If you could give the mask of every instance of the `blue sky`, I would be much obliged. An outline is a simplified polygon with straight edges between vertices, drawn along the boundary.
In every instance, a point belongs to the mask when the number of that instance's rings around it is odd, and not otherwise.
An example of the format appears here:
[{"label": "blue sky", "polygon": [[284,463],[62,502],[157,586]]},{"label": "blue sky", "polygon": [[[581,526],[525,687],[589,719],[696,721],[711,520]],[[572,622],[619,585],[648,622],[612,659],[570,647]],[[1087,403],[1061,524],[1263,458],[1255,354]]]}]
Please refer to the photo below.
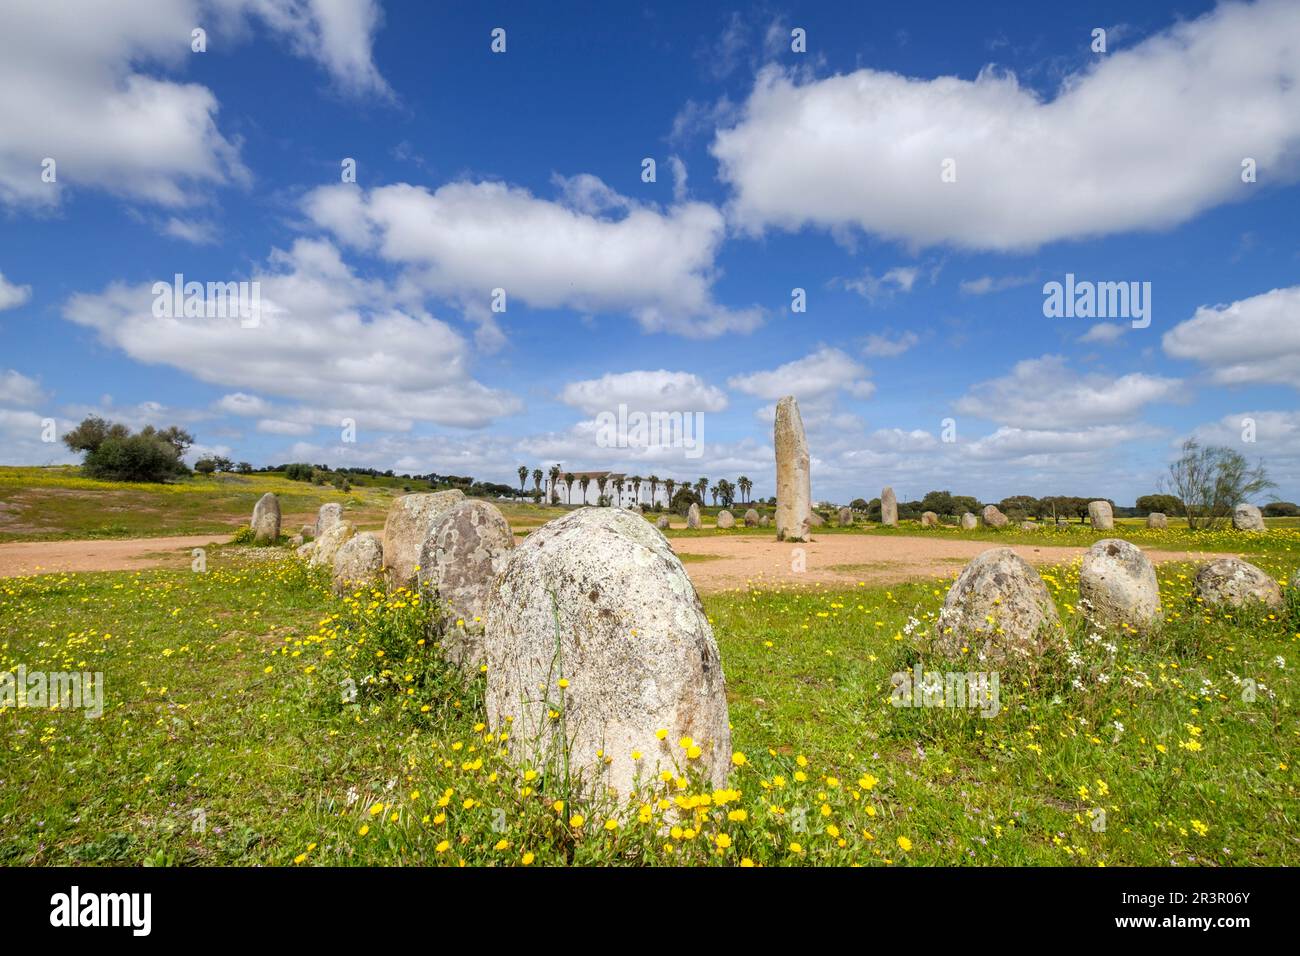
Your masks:
[{"label": "blue sky", "polygon": [[[197,436],[196,449],[263,464],[296,460],[466,474],[513,483],[515,467],[608,468],[681,479],[751,476],[758,496],[772,495],[771,406],[784,393],[798,396],[809,433],[815,498],[846,501],[892,484],[904,499],[937,487],[993,500],[1015,493],[1105,495],[1125,504],[1152,490],[1184,437],[1230,445],[1266,463],[1284,500],[1300,500],[1300,190],[1300,3],[1002,4],[992,13],[959,3],[865,9],[859,4],[447,4],[289,0],[137,0],[110,14],[93,3],[16,0],[0,13],[0,463],[73,460],[40,437],[47,417],[64,429],[91,412],[137,425],[182,423]],[[265,309],[256,329],[225,319],[153,317],[150,286],[177,273],[197,282],[258,281]],[[1089,281],[1151,283],[1150,326],[1121,317],[1045,318],[1043,286],[1069,273]],[[600,448],[593,420],[618,407],[703,414],[703,455],[675,448]],[[343,158],[356,159],[357,183],[341,182]],[[207,52],[191,52],[193,28],[207,30]],[[807,312],[791,312],[793,288],[806,289]],[[356,420],[356,442],[341,440],[341,419]],[[490,311],[494,288],[506,290],[506,311]],[[43,159],[56,160],[56,182],[41,181]],[[1106,30],[1106,53],[1092,51],[1094,28]],[[644,158],[656,160],[656,182],[642,182]],[[505,29],[505,53],[489,49],[496,27]],[[806,31],[806,53],[791,50],[794,29]]]}]

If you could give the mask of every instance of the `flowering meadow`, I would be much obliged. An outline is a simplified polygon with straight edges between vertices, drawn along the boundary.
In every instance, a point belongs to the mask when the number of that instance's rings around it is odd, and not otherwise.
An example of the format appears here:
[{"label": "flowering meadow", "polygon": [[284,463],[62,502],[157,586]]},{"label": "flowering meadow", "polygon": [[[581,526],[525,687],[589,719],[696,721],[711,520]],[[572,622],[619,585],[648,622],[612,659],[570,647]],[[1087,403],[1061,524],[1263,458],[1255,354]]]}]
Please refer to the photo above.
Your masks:
[{"label": "flowering meadow", "polygon": [[[699,742],[659,735],[678,770],[654,776],[627,802],[585,798],[539,768],[513,765],[505,756],[505,729],[485,726],[482,675],[466,683],[425,636],[429,607],[410,591],[364,590],[334,598],[324,579],[285,554],[232,547],[212,554],[206,573],[164,570],[17,578],[0,581],[0,670],[91,671],[105,674],[104,713],[94,720],[73,709],[0,708],[0,864],[439,865],[1296,865],[1299,730],[1295,674],[1300,655],[1300,600],[1291,592],[1282,611],[1214,612],[1191,597],[1192,564],[1167,564],[1158,569],[1166,622],[1154,634],[1096,633],[1081,620],[1077,564],[1043,572],[1063,615],[1062,647],[1028,672],[1003,676],[996,715],[972,709],[895,707],[890,676],[918,664],[963,668],[924,656],[925,642],[950,580],[872,587],[741,590],[705,597],[726,673],[733,734],[729,783],[720,790],[699,784]],[[1300,549],[1276,540],[1255,561],[1284,583],[1295,569]]]}]

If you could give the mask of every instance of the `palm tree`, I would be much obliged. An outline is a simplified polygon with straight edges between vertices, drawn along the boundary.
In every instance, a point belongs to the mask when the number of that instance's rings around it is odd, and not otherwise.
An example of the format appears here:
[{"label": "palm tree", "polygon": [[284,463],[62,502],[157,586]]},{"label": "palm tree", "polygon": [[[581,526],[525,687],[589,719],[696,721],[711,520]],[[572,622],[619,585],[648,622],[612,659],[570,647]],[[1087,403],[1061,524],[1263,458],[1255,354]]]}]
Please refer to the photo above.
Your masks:
[{"label": "palm tree", "polygon": [[652,509],[656,499],[657,488],[660,482],[659,476],[652,474],[647,478],[650,488],[650,502]]},{"label": "palm tree", "polygon": [[540,468],[538,468],[533,470],[532,475],[535,489],[539,494],[541,490],[540,485],[544,475]]},{"label": "palm tree", "polygon": [[620,476],[614,480],[614,486],[617,492],[618,498],[616,506],[621,508],[622,504],[624,485],[624,478]]},{"label": "palm tree", "polygon": [[738,485],[740,489],[744,503],[748,503],[750,491],[752,490],[752,481],[747,477],[743,475],[738,478]]},{"label": "palm tree", "polygon": [[561,467],[557,464],[551,467],[548,471],[550,482],[550,495],[547,497],[552,500],[556,497],[556,483],[561,473]]},{"label": "palm tree", "polygon": [[707,477],[700,477],[695,483],[694,488],[697,496],[702,503],[708,487],[708,481]]},{"label": "palm tree", "polygon": [[708,491],[712,498],[713,505],[716,506],[719,492],[719,488],[717,483],[708,489]]},{"label": "palm tree", "polygon": [[571,504],[571,494],[574,478],[574,474],[566,472],[563,477],[566,485],[566,503]]},{"label": "palm tree", "polygon": [[635,475],[630,478],[630,480],[633,486],[635,503],[640,506],[640,488],[643,480],[639,475]]},{"label": "palm tree", "polygon": [[517,470],[520,483],[521,496],[523,495],[525,487],[526,480],[528,476],[528,470],[527,466],[521,465]]},{"label": "palm tree", "polygon": [[606,487],[609,479],[607,475],[603,475],[597,478],[597,484],[599,496],[598,500],[606,496]]},{"label": "palm tree", "polygon": [[664,480],[664,483],[670,508],[674,491],[676,487],[677,483],[674,479],[669,478]]},{"label": "palm tree", "polygon": [[579,480],[579,484],[581,492],[581,502],[584,506],[587,502],[587,493],[591,478],[584,475]]}]

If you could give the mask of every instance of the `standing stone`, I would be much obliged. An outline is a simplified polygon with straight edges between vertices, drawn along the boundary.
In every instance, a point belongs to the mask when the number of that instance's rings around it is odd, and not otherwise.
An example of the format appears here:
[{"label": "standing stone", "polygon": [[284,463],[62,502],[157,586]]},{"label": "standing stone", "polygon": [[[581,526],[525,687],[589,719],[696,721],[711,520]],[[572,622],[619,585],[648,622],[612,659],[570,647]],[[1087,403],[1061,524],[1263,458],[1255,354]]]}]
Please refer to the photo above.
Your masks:
[{"label": "standing stone", "polygon": [[656,527],[661,530],[669,528],[670,524],[670,518],[666,515],[661,515],[656,522]]},{"label": "standing stone", "polygon": [[1068,518],[1064,516],[1058,516],[1055,520],[1055,524],[1059,527],[1068,526],[1069,522]]},{"label": "standing stone", "polygon": [[416,572],[420,551],[438,517],[465,498],[462,491],[455,489],[442,492],[411,494],[397,498],[391,505],[384,527],[382,540],[384,564],[390,585],[394,587],[412,587],[416,582]]},{"label": "standing stone", "polygon": [[332,526],[342,521],[342,506],[338,503],[327,503],[320,506],[312,535],[315,538],[319,538]]},{"label": "standing stone", "polygon": [[1039,525],[1035,522],[1031,520],[1024,520],[1019,523],[1020,530],[1025,531],[1033,531],[1038,530]]},{"label": "standing stone", "polygon": [[487,502],[466,499],[437,517],[420,551],[418,579],[421,593],[436,604],[434,630],[449,661],[471,672],[477,670],[483,659],[482,645],[483,621],[489,594],[515,543],[509,524],[499,509]]},{"label": "standing stone", "polygon": [[982,509],[982,518],[985,526],[1002,528],[1008,524],[1008,518],[994,505],[989,504]]},{"label": "standing stone", "polygon": [[850,526],[853,521],[853,516],[851,508],[847,507],[840,507],[838,514],[838,524],[842,527]]},{"label": "standing stone", "polygon": [[1232,519],[1233,528],[1243,531],[1261,532],[1267,530],[1260,509],[1253,505],[1246,503],[1241,503],[1234,508]]},{"label": "standing stone", "polygon": [[810,511],[807,516],[807,520],[809,527],[821,527],[825,525],[825,520],[821,514],[815,511]]},{"label": "standing stone", "polygon": [[697,529],[701,528],[701,522],[700,511],[698,503],[692,503],[688,509],[687,520],[687,525],[688,529]]},{"label": "standing stone", "polygon": [[290,539],[289,544],[296,549],[304,545],[305,541],[303,536],[301,533],[295,535]]},{"label": "standing stone", "polygon": [[309,561],[315,550],[315,542],[306,542],[297,546],[295,552],[299,558]]},{"label": "standing stone", "polygon": [[1114,526],[1112,508],[1108,501],[1096,500],[1089,503],[1088,512],[1091,525],[1095,530],[1113,530]]},{"label": "standing stone", "polygon": [[977,526],[977,519],[975,515],[969,512],[965,512],[961,518],[961,528],[964,530],[974,530]]},{"label": "standing stone", "polygon": [[608,786],[624,799],[637,783],[656,782],[661,770],[698,769],[709,787],[723,787],[728,775],[731,747],[723,672],[717,645],[693,585],[665,538],[649,524],[615,509],[583,508],[545,524],[514,549],[488,601],[484,647],[487,666],[486,704],[489,723],[496,731],[507,731],[511,758],[528,768],[560,770],[566,748],[569,772],[581,777],[575,786],[587,793],[600,793]]},{"label": "standing stone", "polygon": [[728,510],[724,509],[719,512],[716,521],[716,527],[720,529],[730,529],[734,527],[735,521],[733,514]]},{"label": "standing stone", "polygon": [[1093,626],[1106,628],[1126,625],[1137,630],[1144,630],[1161,620],[1161,605],[1156,573],[1152,564],[1139,548],[1129,542],[1118,539],[1102,539],[1091,546],[1083,557],[1079,585],[1081,601],[1085,617]]},{"label": "standing stone", "polygon": [[898,525],[898,518],[897,499],[892,487],[886,486],[881,492],[881,525],[893,527]]},{"label": "standing stone", "polygon": [[774,439],[776,466],[777,499],[776,512],[777,539],[801,542],[810,538],[809,516],[811,512],[810,460],[804,428],[797,402],[793,396],[785,396],[778,401],[775,414]]},{"label": "standing stone", "polygon": [[1271,607],[1280,607],[1283,599],[1280,586],[1270,575],[1254,565],[1236,558],[1222,558],[1207,564],[1198,571],[1193,580],[1193,593],[1209,606],[1227,605],[1233,607],[1240,607],[1252,603],[1259,603]]},{"label": "standing stone", "polygon": [[939,523],[938,515],[932,511],[926,511],[921,515],[920,522],[922,527],[936,527]]},{"label": "standing stone", "polygon": [[771,526],[771,519],[768,515],[764,514],[759,519],[759,526],[765,528]]},{"label": "standing stone", "polygon": [[751,508],[745,512],[743,520],[746,527],[758,527],[760,519],[758,512],[755,509]]},{"label": "standing stone", "polygon": [[313,566],[324,566],[333,568],[337,554],[346,542],[356,535],[358,529],[350,522],[341,522],[330,527],[321,537],[317,539],[309,563]]},{"label": "standing stone", "polygon": [[1038,656],[1061,639],[1059,614],[1045,584],[1036,572],[1010,548],[994,548],[981,553],[964,568],[950,589],[936,623],[934,646],[938,652],[950,658],[991,664],[996,667],[1016,664]]},{"label": "standing stone", "polygon": [[1167,517],[1164,513],[1154,512],[1148,515],[1146,521],[1147,528],[1164,529],[1168,527]]},{"label": "standing stone", "polygon": [[316,537],[314,525],[305,525],[300,528],[300,535],[305,541],[313,539]]},{"label": "standing stone", "polygon": [[368,532],[353,535],[339,547],[333,561],[332,585],[335,593],[342,593],[352,588],[374,584],[383,572],[382,544],[377,534]]},{"label": "standing stone", "polygon": [[252,517],[251,524],[254,534],[254,540],[259,543],[273,543],[279,538],[281,523],[281,512],[278,498],[275,494],[268,492],[259,499],[255,506]]}]

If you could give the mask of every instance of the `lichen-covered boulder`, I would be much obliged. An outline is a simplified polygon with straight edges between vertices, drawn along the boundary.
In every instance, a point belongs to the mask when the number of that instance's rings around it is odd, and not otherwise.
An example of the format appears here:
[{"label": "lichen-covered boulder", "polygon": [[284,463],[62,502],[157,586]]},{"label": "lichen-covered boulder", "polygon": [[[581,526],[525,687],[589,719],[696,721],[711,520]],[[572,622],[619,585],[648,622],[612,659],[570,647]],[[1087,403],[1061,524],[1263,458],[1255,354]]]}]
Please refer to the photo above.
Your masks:
[{"label": "lichen-covered boulder", "polygon": [[666,515],[661,515],[656,521],[656,527],[661,530],[668,529],[670,526],[670,518]]},{"label": "lichen-covered boulder", "polygon": [[332,584],[337,594],[353,588],[376,583],[383,573],[383,562],[382,543],[376,534],[367,532],[352,535],[338,548],[333,561]]},{"label": "lichen-covered boulder", "polygon": [[1113,516],[1113,510],[1109,502],[1102,500],[1094,500],[1088,504],[1088,512],[1091,525],[1095,530],[1113,530],[1114,525]]},{"label": "lichen-covered boulder", "polygon": [[840,527],[849,526],[853,523],[853,514],[851,508],[847,507],[841,507],[838,512],[838,523]]},{"label": "lichen-covered boulder", "polygon": [[297,546],[294,553],[301,559],[309,561],[315,550],[315,542],[306,542]]},{"label": "lichen-covered boulder", "polygon": [[771,526],[771,517],[765,514],[759,518],[759,526],[765,528]]},{"label": "lichen-covered boulder", "polygon": [[466,498],[461,491],[454,489],[440,492],[412,494],[397,498],[392,504],[386,519],[382,539],[385,570],[392,587],[413,587],[416,583],[416,572],[420,551],[434,523],[439,516]]},{"label": "lichen-covered boulder", "polygon": [[745,512],[743,518],[745,527],[758,527],[760,520],[759,514],[755,509],[751,508]]},{"label": "lichen-covered boulder", "polygon": [[1168,523],[1167,516],[1163,513],[1153,512],[1148,514],[1146,521],[1146,527],[1156,529],[1164,529],[1168,527]]},{"label": "lichen-covered boulder", "polygon": [[688,509],[687,518],[687,527],[690,529],[699,529],[701,525],[700,509],[697,503],[692,503]]},{"label": "lichen-covered boulder", "polygon": [[716,521],[716,527],[720,529],[732,529],[735,525],[735,520],[734,515],[728,510],[724,509],[719,512]]},{"label": "lichen-covered boulder", "polygon": [[1059,614],[1046,586],[1035,570],[1009,548],[994,548],[981,553],[964,568],[950,589],[938,616],[934,634],[934,650],[951,658],[986,663],[994,667],[1013,667],[1037,657],[1061,638]]},{"label": "lichen-covered boulder", "polygon": [[1232,522],[1234,528],[1242,531],[1261,532],[1267,529],[1261,512],[1259,508],[1248,503],[1240,503],[1233,509]]},{"label": "lichen-covered boulder", "polygon": [[824,517],[816,511],[809,511],[807,519],[807,523],[809,527],[822,527],[826,524]]},{"label": "lichen-covered boulder", "polygon": [[515,543],[509,524],[499,509],[485,501],[465,500],[440,515],[420,551],[418,580],[422,595],[436,603],[434,631],[448,660],[468,671],[476,670],[483,660],[482,641],[483,621],[489,594]]},{"label": "lichen-covered boulder", "polygon": [[281,511],[278,498],[275,494],[268,492],[261,497],[255,505],[251,521],[251,526],[254,533],[254,540],[258,543],[273,543],[279,539],[281,524]]},{"label": "lichen-covered boulder", "polygon": [[925,511],[921,516],[920,521],[921,527],[936,527],[939,523],[939,519],[937,513],[930,511]]},{"label": "lichen-covered boulder", "polygon": [[964,530],[972,530],[976,528],[978,524],[976,516],[969,512],[965,512],[961,518],[961,528]]},{"label": "lichen-covered boulder", "polygon": [[1140,549],[1131,543],[1120,539],[1102,539],[1091,546],[1084,556],[1080,572],[1080,603],[1087,620],[1096,627],[1111,628],[1125,625],[1136,630],[1144,630],[1161,620],[1161,605],[1156,573],[1153,565]]},{"label": "lichen-covered boulder", "polygon": [[1039,526],[1037,523],[1031,520],[1024,520],[1019,523],[1019,529],[1023,531],[1034,531],[1038,530]]},{"label": "lichen-covered boulder", "polygon": [[491,727],[507,732],[511,757],[524,766],[558,768],[567,749],[569,769],[588,793],[608,787],[624,797],[636,786],[656,782],[659,771],[694,766],[714,788],[726,784],[731,750],[724,679],[718,649],[694,587],[664,536],[646,522],[616,509],[584,508],[547,523],[513,550],[488,603],[484,641],[487,666],[486,705]]},{"label": "lichen-covered boulder", "polygon": [[315,524],[311,536],[315,538],[321,537],[329,528],[342,521],[342,505],[338,503],[327,503],[320,506]]},{"label": "lichen-covered boulder", "polygon": [[337,554],[344,544],[358,533],[355,525],[350,522],[341,522],[328,528],[314,543],[314,548],[311,554],[309,562],[312,566],[322,566],[333,568]]},{"label": "lichen-covered boulder", "polygon": [[1254,565],[1237,558],[1221,558],[1205,565],[1199,569],[1193,580],[1193,591],[1206,605],[1240,607],[1253,603],[1258,603],[1270,607],[1280,607],[1283,601],[1281,590],[1277,582],[1263,570]]},{"label": "lichen-covered boulder", "polygon": [[986,505],[982,510],[982,518],[985,525],[992,527],[1005,527],[1008,523],[1009,519],[994,505]]}]

